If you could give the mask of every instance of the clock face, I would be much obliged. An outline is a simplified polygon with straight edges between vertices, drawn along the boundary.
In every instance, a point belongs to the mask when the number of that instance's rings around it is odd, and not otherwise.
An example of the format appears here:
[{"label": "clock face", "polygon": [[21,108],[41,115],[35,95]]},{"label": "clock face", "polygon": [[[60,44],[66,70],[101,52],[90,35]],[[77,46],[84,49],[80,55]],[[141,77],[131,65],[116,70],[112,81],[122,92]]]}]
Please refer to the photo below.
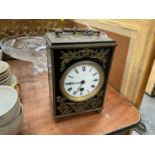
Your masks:
[{"label": "clock face", "polygon": [[81,61],[79,62],[74,64],[67,69],[63,75],[60,81],[60,87],[61,91],[66,98],[72,101],[78,102],[85,101],[93,97],[99,92],[102,87],[104,83],[104,74],[103,70],[100,65],[95,62],[91,61]]}]

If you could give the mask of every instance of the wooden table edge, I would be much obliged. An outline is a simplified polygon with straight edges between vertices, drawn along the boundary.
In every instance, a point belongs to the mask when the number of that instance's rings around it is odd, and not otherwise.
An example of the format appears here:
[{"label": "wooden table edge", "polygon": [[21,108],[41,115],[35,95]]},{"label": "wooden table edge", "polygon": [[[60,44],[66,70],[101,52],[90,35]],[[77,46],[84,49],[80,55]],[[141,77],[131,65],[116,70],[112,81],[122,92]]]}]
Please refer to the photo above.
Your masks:
[{"label": "wooden table edge", "polygon": [[[138,121],[133,124],[129,126],[126,126],[120,129],[107,133],[103,134],[106,135],[111,135],[116,134],[122,132],[126,130],[129,130],[137,126],[141,120],[141,116],[139,112],[139,117]],[[135,109],[136,109],[136,108],[135,107]],[[138,111],[138,110],[137,109],[137,111]]]}]

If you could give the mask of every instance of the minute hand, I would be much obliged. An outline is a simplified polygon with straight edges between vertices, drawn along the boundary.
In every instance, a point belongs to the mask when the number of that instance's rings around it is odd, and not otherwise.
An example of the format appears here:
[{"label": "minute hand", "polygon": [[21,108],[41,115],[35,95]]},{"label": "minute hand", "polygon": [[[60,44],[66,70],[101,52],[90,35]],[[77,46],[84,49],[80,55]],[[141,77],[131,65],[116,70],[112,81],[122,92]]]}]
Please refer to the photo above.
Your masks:
[{"label": "minute hand", "polygon": [[64,83],[67,85],[80,84],[82,82],[70,82],[68,83]]}]

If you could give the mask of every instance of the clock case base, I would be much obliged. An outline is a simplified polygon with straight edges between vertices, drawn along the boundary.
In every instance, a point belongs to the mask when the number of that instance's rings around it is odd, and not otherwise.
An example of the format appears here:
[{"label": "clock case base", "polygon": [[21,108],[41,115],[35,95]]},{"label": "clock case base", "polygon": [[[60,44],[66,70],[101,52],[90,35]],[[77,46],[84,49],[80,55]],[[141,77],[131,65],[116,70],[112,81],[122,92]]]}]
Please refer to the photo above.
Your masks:
[{"label": "clock case base", "polygon": [[69,118],[74,117],[72,116],[76,117],[77,115],[81,115],[82,116],[86,114],[93,114],[102,112],[103,108],[98,108],[90,110],[83,112],[75,113],[71,115],[72,114],[66,114],[57,116],[53,116],[54,120],[56,121],[60,121],[65,119],[66,117],[66,119]]},{"label": "clock case base", "polygon": [[[69,44],[59,43],[60,44],[55,43],[51,43],[51,42],[47,36],[45,34],[45,36],[47,43],[47,53],[48,69],[50,102],[54,119],[56,120],[54,121],[62,120],[62,117],[63,118],[75,115],[92,112],[101,112],[103,108],[105,92],[106,92],[107,82],[110,69],[112,61],[113,54],[116,46],[116,42],[114,40],[106,42],[107,41],[100,43],[74,43]],[[62,94],[60,90],[60,85],[59,81],[61,77],[65,71],[68,67],[75,63],[84,60],[88,60],[96,62],[101,65],[105,73],[105,82],[99,93],[94,97],[90,99],[88,101],[78,102],[80,103],[70,101],[65,98]]]}]

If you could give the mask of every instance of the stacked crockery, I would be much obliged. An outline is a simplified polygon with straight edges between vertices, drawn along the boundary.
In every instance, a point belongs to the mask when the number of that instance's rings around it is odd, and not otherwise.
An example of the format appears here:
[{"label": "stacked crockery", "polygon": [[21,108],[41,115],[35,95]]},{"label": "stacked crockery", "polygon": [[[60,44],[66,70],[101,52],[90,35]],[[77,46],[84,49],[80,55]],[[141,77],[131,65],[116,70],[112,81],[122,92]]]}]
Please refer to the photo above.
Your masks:
[{"label": "stacked crockery", "polygon": [[9,85],[7,86],[11,85],[15,80],[16,82],[16,78],[13,74],[12,76],[11,73],[10,69],[9,64],[3,61],[0,61],[0,85]]},{"label": "stacked crockery", "polygon": [[3,135],[18,134],[21,129],[23,122],[23,108],[19,100],[18,95],[15,89],[9,86],[0,86],[0,135]]},{"label": "stacked crockery", "polygon": [[8,64],[9,63],[3,62],[5,61],[0,61],[0,85],[10,85],[11,83],[11,75],[10,68]]},{"label": "stacked crockery", "polygon": [[2,50],[0,48],[0,62],[2,59]]}]

